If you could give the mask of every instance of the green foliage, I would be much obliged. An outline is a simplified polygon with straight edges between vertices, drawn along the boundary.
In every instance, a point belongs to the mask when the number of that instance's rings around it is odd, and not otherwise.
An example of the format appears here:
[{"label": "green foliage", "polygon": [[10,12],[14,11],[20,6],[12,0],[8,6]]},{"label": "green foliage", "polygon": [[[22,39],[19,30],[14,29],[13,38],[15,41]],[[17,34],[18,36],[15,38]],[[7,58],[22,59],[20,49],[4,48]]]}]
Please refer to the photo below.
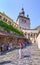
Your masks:
[{"label": "green foliage", "polygon": [[12,31],[14,34],[14,32],[22,36],[23,36],[23,32],[19,30],[11,25],[8,25],[6,22],[0,21],[0,26],[2,27],[9,32]]}]

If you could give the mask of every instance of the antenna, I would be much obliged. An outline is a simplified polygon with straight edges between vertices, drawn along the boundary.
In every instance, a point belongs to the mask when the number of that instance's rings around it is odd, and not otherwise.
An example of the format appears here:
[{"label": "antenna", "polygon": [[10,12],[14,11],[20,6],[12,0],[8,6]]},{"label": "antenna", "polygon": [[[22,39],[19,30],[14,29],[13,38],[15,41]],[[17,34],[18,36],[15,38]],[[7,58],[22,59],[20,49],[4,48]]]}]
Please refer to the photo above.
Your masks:
[{"label": "antenna", "polygon": [[23,9],[23,5],[22,3],[22,7]]}]

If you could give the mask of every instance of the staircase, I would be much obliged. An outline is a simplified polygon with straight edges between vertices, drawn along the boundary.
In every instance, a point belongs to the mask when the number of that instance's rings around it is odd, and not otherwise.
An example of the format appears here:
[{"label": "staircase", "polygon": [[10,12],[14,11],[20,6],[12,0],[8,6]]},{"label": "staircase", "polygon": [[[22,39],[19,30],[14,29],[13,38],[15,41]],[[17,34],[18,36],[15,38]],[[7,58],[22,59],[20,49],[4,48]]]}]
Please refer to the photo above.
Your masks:
[{"label": "staircase", "polygon": [[[30,52],[29,53],[30,57],[29,56],[29,60],[28,58],[29,62],[28,65],[40,65],[40,49],[39,51],[38,47],[36,43],[34,44],[32,44],[32,45],[28,47],[28,45],[26,49],[27,49],[26,52]],[[26,54],[27,54],[28,53],[26,53]],[[25,54],[24,53],[24,55],[25,55]]]},{"label": "staircase", "polygon": [[11,62],[6,64],[5,62],[4,65],[40,65],[40,49],[39,51],[38,47],[36,43],[29,46],[25,46],[27,47],[22,49],[23,58],[21,59],[19,59],[19,48],[17,51],[17,49],[9,52],[3,55],[0,55],[0,60],[1,58],[0,62],[0,65],[2,64],[3,65],[2,63],[5,61],[6,62],[11,61]]}]

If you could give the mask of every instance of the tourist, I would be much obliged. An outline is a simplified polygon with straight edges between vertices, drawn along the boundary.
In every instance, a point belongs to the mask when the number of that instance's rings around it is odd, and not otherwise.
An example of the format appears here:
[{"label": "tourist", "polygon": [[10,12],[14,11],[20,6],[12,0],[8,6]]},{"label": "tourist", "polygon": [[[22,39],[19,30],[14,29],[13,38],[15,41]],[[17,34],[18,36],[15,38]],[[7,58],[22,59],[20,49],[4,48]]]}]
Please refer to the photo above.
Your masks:
[{"label": "tourist", "polygon": [[9,45],[9,50],[12,50],[12,41]]},{"label": "tourist", "polygon": [[7,42],[6,45],[6,50],[8,50],[8,46],[9,47]]},{"label": "tourist", "polygon": [[2,51],[1,50],[1,43],[0,46],[0,55]]},{"label": "tourist", "polygon": [[1,53],[4,51],[4,45],[3,43],[0,47],[1,51],[0,49]]},{"label": "tourist", "polygon": [[4,51],[4,45],[3,43],[1,49],[2,47],[2,51]]},{"label": "tourist", "polygon": [[19,57],[21,60],[22,56],[22,46],[23,42],[19,42],[20,46],[19,53]]}]

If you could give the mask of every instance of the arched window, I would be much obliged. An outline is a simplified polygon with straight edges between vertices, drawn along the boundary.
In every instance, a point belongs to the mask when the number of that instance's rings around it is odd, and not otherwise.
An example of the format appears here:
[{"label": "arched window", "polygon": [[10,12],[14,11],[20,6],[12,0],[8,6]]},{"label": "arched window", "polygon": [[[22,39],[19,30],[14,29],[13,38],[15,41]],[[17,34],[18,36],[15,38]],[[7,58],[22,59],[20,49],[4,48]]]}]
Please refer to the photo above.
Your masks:
[{"label": "arched window", "polygon": [[31,36],[32,38],[32,34],[31,32]]},{"label": "arched window", "polygon": [[3,18],[3,21],[7,22],[7,19],[5,18]]},{"label": "arched window", "polygon": [[11,23],[12,22],[8,21],[8,24],[11,25]]},{"label": "arched window", "polygon": [[25,35],[26,37],[26,32]]},{"label": "arched window", "polygon": [[25,37],[27,35],[26,31],[25,33]]},{"label": "arched window", "polygon": [[0,14],[0,19],[2,19],[2,16]]},{"label": "arched window", "polygon": [[4,21],[7,19],[3,18],[3,22]]},{"label": "arched window", "polygon": [[4,20],[7,22],[7,19]]}]

